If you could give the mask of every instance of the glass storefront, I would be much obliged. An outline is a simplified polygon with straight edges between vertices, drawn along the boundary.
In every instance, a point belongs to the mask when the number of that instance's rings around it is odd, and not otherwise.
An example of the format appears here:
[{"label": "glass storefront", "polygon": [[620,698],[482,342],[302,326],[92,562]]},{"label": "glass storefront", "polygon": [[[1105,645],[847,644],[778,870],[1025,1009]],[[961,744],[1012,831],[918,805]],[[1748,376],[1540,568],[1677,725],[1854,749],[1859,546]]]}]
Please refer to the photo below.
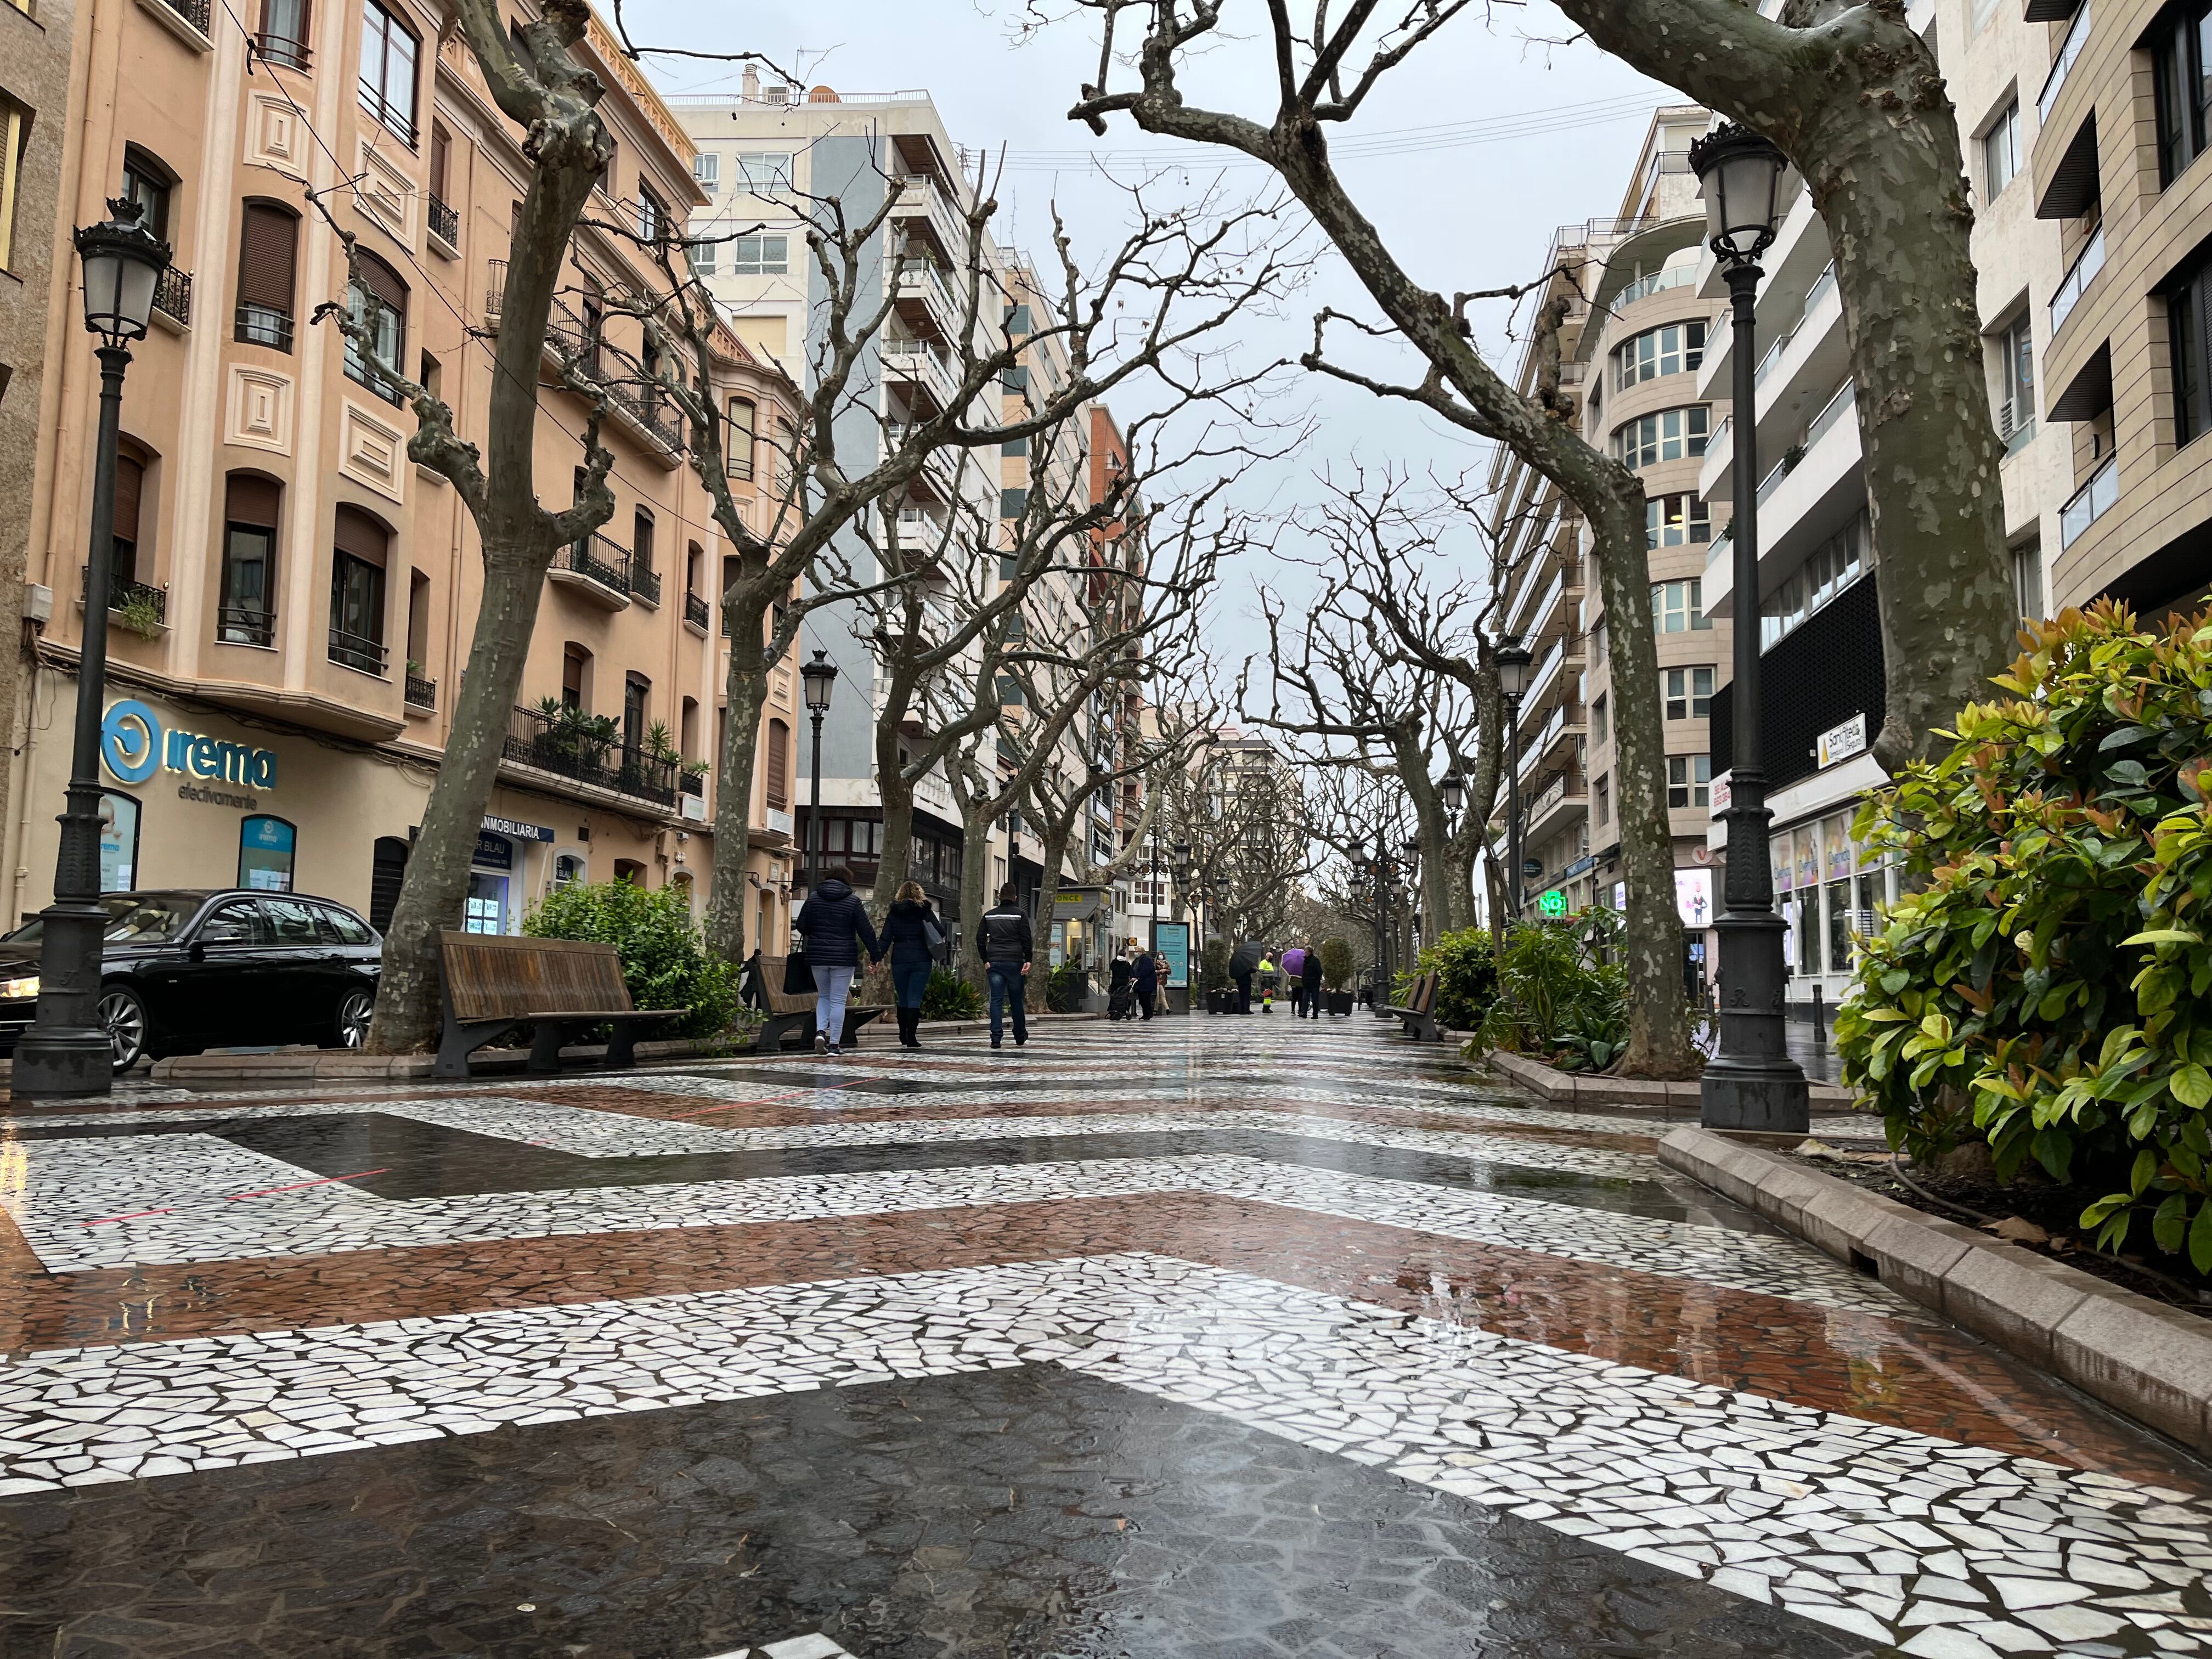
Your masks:
[{"label": "glass storefront", "polygon": [[1877,909],[1895,896],[1893,872],[1877,851],[1857,842],[1850,834],[1855,806],[1818,821],[1774,832],[1770,848],[1778,911],[1785,923],[1785,962],[1801,977],[1846,975],[1852,970],[1856,954],[1852,934],[1869,934],[1878,924]]}]

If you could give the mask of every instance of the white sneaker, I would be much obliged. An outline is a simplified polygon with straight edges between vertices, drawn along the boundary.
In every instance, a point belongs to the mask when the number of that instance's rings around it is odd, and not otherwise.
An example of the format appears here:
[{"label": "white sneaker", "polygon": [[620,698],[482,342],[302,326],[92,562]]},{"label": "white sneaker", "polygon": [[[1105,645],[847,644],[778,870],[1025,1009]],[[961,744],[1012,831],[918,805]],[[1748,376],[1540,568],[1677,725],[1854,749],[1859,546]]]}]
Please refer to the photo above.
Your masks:
[{"label": "white sneaker", "polygon": [[826,1033],[817,1032],[815,1041],[815,1052],[818,1054],[825,1054],[831,1051]]},{"label": "white sneaker", "polygon": [[828,1047],[827,1053],[830,1057],[840,1057],[842,1053],[841,1046],[833,1044]]}]

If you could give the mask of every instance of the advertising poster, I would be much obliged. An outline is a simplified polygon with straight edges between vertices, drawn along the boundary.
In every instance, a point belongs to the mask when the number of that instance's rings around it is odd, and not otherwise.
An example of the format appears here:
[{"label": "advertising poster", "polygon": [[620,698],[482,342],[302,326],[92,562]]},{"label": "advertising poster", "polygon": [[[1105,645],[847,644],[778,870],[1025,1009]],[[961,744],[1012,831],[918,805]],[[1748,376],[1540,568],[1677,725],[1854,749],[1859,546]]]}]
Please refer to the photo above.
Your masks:
[{"label": "advertising poster", "polygon": [[138,850],[140,808],[136,799],[113,792],[103,792],[100,799],[100,889],[103,892],[128,891],[134,888]]},{"label": "advertising poster", "polygon": [[1162,921],[1158,924],[1158,948],[1167,962],[1166,988],[1188,989],[1189,983],[1189,927],[1188,923]]}]

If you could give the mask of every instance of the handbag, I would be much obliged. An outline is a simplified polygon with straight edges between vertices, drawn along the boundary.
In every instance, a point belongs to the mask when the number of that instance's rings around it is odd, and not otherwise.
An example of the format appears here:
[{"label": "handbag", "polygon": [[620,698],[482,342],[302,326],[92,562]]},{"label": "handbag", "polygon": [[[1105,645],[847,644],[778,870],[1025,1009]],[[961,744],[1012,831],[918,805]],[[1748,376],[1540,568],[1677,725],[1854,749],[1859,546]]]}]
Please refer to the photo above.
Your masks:
[{"label": "handbag", "polygon": [[925,914],[922,919],[922,927],[926,947],[933,959],[942,962],[947,941],[947,935],[933,914]]},{"label": "handbag", "polygon": [[801,951],[795,951],[787,958],[784,988],[786,994],[806,994],[815,993],[817,989],[805,953]]}]

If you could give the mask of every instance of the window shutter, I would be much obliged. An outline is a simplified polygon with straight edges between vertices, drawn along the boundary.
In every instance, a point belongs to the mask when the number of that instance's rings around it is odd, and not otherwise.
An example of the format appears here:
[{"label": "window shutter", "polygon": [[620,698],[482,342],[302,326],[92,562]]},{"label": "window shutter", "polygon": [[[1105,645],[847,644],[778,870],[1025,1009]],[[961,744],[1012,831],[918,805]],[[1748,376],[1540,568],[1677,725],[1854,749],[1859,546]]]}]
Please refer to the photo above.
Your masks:
[{"label": "window shutter", "polygon": [[368,289],[397,314],[404,317],[406,305],[406,289],[394,271],[382,261],[364,254],[359,258],[358,264],[362,283]]},{"label": "window shutter", "polygon": [[139,538],[140,504],[143,483],[143,464],[137,457],[119,452],[116,458],[113,496],[113,537],[136,544]]},{"label": "window shutter", "polygon": [[336,510],[333,544],[337,550],[381,568],[386,562],[389,532],[378,521],[359,508],[341,503]]},{"label": "window shutter", "polygon": [[429,183],[432,194],[441,201],[448,201],[447,177],[450,137],[443,128],[434,125],[432,136]]},{"label": "window shutter", "polygon": [[788,802],[789,728],[783,720],[773,720],[769,722],[766,792],[768,804],[777,810],[786,810]]},{"label": "window shutter", "polygon": [[281,489],[276,482],[252,474],[231,473],[226,479],[226,522],[274,530],[277,528]]},{"label": "window shutter", "polygon": [[266,307],[289,317],[292,313],[295,276],[296,220],[283,210],[264,204],[248,202],[244,210],[238,294],[240,303]]}]

